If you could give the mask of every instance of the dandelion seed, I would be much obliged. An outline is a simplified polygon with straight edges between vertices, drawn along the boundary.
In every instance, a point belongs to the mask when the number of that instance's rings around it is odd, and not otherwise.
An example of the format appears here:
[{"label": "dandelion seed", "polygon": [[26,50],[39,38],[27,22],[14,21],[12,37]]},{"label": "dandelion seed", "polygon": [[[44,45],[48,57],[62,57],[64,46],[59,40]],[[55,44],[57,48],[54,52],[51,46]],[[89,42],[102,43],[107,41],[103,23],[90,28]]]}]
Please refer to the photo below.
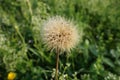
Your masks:
[{"label": "dandelion seed", "polygon": [[69,51],[73,48],[75,47],[79,40],[79,36],[78,32],[76,28],[76,25],[75,25],[71,22],[67,20],[66,19],[59,16],[58,16],[51,18],[46,21],[43,26],[42,31],[42,38],[44,43],[47,47],[49,49],[56,49],[54,50],[59,49],[61,51]]}]

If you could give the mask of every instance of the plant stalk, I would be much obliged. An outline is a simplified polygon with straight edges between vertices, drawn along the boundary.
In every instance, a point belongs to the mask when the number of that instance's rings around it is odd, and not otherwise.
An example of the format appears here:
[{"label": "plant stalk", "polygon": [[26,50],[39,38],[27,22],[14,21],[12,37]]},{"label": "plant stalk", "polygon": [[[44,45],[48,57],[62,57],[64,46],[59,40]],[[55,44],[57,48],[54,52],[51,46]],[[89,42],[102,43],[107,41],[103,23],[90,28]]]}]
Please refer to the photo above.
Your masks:
[{"label": "plant stalk", "polygon": [[59,49],[57,49],[56,52],[56,69],[55,76],[55,80],[58,80],[58,70],[59,58]]}]

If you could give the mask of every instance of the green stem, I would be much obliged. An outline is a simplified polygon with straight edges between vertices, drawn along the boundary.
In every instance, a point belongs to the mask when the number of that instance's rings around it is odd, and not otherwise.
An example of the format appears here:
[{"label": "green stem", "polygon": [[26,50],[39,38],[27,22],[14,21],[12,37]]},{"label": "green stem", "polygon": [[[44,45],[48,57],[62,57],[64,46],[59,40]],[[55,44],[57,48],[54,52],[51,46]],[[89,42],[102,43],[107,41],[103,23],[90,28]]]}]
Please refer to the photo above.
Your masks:
[{"label": "green stem", "polygon": [[19,27],[15,25],[14,27],[16,31],[20,37],[23,43],[24,45],[25,43],[24,39],[20,32],[18,28]]},{"label": "green stem", "polygon": [[30,14],[32,17],[32,9],[31,4],[29,0],[26,0],[27,4],[29,8]]}]

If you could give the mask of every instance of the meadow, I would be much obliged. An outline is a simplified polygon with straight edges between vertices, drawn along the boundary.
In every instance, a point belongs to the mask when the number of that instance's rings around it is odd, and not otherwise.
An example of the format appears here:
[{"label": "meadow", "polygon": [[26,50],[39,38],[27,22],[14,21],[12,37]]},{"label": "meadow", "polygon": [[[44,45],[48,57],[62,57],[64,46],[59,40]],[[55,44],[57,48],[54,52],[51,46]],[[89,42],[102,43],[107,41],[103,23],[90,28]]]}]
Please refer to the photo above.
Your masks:
[{"label": "meadow", "polygon": [[44,22],[51,17],[57,16],[61,16],[77,25],[77,29],[80,35],[79,42],[75,47],[68,52],[64,51],[59,56],[58,79],[59,80],[120,80],[120,0],[0,0],[0,80],[11,80],[9,79],[16,80],[55,80],[56,62],[56,52],[53,50],[47,49],[43,43],[41,35],[43,24],[47,24]]}]

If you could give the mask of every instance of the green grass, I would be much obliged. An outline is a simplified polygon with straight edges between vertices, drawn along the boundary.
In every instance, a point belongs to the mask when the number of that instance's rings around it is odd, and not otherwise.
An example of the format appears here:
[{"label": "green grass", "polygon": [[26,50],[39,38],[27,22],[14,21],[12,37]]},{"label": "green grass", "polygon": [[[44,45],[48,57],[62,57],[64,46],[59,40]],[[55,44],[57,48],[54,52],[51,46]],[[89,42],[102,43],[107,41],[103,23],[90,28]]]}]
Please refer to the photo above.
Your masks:
[{"label": "green grass", "polygon": [[0,0],[0,76],[1,80],[6,80],[7,78],[8,73],[12,71],[16,73],[17,75],[15,80],[49,80],[54,78],[55,74],[55,53],[46,49],[41,41],[40,33],[40,29],[44,21],[51,16],[61,15],[62,16],[68,19],[72,20],[77,24],[79,28],[84,30],[83,33],[84,34],[80,44],[73,50],[72,50],[70,54],[68,56],[66,53],[60,55],[59,76],[59,80],[115,80],[120,80],[120,9],[120,1],[118,0],[104,0],[106,1],[98,0]]}]

